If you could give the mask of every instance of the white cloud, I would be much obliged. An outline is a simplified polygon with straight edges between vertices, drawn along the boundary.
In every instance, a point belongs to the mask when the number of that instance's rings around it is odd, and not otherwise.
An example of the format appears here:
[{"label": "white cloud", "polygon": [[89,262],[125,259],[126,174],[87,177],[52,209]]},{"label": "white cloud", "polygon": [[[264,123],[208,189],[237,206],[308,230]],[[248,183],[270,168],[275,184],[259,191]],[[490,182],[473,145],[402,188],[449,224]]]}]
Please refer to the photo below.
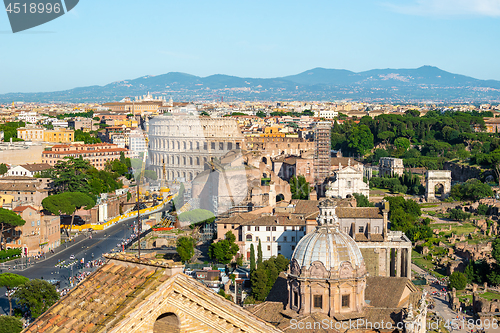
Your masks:
[{"label": "white cloud", "polygon": [[479,16],[500,17],[500,0],[413,0],[413,3],[405,5],[393,3],[385,3],[384,5],[397,12],[410,15],[433,16]]}]

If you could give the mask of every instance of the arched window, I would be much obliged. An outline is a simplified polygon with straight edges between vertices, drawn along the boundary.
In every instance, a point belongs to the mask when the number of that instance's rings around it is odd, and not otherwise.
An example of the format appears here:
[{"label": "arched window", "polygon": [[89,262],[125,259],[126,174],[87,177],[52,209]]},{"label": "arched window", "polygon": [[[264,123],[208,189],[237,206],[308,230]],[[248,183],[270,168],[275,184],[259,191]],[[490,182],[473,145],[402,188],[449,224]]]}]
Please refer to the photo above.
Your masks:
[{"label": "arched window", "polygon": [[248,235],[250,234],[246,235],[246,241],[247,241],[251,242],[253,238],[252,239],[252,235]]}]

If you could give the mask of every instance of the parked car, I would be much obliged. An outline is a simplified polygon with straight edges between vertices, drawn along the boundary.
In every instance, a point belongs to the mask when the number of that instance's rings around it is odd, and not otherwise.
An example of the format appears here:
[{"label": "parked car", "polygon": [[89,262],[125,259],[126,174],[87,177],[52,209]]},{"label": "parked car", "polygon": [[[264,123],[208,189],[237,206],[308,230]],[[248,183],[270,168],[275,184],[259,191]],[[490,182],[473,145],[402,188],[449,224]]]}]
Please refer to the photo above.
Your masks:
[{"label": "parked car", "polygon": [[75,255],[71,254],[73,255],[70,255],[69,259],[71,260],[75,260],[76,259]]}]

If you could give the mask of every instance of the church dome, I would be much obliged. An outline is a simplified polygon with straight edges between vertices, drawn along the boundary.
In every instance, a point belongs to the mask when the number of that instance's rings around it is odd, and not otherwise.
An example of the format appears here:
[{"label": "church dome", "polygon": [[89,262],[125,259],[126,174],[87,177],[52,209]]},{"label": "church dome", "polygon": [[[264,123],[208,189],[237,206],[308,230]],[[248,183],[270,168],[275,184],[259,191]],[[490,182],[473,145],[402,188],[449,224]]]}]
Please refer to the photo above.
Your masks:
[{"label": "church dome", "polygon": [[316,230],[304,236],[298,243],[292,256],[292,261],[295,260],[301,269],[305,267],[306,271],[315,262],[321,262],[328,271],[333,272],[338,272],[345,263],[349,263],[352,270],[357,271],[363,275],[366,271],[363,257],[357,244],[350,236],[339,229],[339,225],[335,211],[336,205],[333,200],[327,199],[319,204],[320,214],[317,219],[319,225]]}]

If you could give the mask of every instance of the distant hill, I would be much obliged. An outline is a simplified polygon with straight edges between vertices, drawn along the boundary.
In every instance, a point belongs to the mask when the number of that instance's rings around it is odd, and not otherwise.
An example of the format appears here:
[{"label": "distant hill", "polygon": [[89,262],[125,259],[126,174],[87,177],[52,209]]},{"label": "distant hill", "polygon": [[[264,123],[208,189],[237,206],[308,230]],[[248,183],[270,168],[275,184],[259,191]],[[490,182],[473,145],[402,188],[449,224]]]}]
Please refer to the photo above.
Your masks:
[{"label": "distant hill", "polygon": [[202,77],[176,72],[153,76],[146,76],[130,80],[117,81],[104,86],[91,86],[62,91],[37,93],[12,93],[0,95],[0,103],[9,103],[13,101],[38,102],[103,102],[120,100],[125,97],[139,96],[150,92],[155,95],[166,95],[178,100],[206,101],[219,99],[232,100],[341,100],[349,99],[363,101],[398,102],[427,102],[444,103],[457,102],[462,103],[485,102],[500,102],[500,81],[490,80],[481,80],[466,76],[447,72],[432,66],[423,66],[415,69],[376,69],[358,73],[346,70],[318,68],[312,69],[299,74],[276,78],[261,79],[257,78],[244,78],[220,74]]}]

